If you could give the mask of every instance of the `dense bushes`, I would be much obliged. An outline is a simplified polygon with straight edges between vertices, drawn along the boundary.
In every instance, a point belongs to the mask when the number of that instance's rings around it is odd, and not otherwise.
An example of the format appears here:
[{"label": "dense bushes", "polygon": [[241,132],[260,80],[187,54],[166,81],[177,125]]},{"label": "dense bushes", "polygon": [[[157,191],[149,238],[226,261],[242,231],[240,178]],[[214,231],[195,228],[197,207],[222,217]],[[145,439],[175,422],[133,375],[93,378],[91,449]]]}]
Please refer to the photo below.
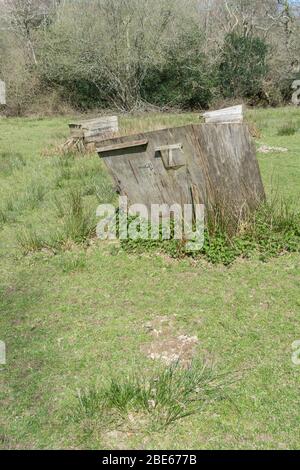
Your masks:
[{"label": "dense bushes", "polygon": [[207,58],[201,49],[203,38],[199,31],[196,28],[184,37],[180,36],[177,42],[173,45],[172,49],[167,51],[166,57],[166,61],[160,69],[152,69],[145,79],[142,85],[142,94],[146,101],[161,106],[167,105],[185,108],[207,108],[211,102],[213,96],[212,92],[215,79],[212,71],[210,68]]},{"label": "dense bushes", "polygon": [[[46,112],[75,108],[83,110],[94,108],[116,108],[123,111],[129,111],[153,104],[161,107],[204,108],[226,99],[235,101],[242,99],[251,103],[275,105],[291,99],[291,84],[295,74],[291,65],[297,54],[298,35],[300,31],[299,15],[287,8],[285,22],[278,12],[278,1],[257,2],[256,12],[244,2],[229,2],[226,9],[223,3],[212,0],[210,4],[211,11],[202,10],[197,0],[120,0],[116,1],[106,0],[51,2],[44,0],[35,0],[26,5],[16,0],[11,0],[5,3],[7,11],[0,20],[0,77],[8,83],[7,112],[14,115],[32,111],[36,103],[43,104]],[[266,24],[271,18],[279,18],[271,25]]]},{"label": "dense bushes", "polygon": [[222,96],[230,98],[237,98],[241,97],[251,99],[259,98],[262,93],[263,86],[263,82],[267,75],[268,70],[267,63],[267,56],[268,48],[265,41],[257,37],[251,37],[241,36],[235,33],[232,33],[226,36],[223,51],[218,69],[218,74],[220,89]]}]

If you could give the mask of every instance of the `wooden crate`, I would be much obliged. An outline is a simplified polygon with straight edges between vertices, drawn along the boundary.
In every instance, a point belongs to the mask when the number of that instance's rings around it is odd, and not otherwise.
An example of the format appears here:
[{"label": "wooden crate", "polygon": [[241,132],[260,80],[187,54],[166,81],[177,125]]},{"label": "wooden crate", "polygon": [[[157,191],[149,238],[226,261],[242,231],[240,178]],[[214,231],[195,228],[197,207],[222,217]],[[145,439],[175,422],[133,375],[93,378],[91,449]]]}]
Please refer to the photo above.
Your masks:
[{"label": "wooden crate", "polygon": [[69,124],[70,131],[72,139],[82,139],[84,144],[88,144],[92,143],[99,142],[110,137],[115,133],[118,132],[118,116],[106,116],[102,117]]}]

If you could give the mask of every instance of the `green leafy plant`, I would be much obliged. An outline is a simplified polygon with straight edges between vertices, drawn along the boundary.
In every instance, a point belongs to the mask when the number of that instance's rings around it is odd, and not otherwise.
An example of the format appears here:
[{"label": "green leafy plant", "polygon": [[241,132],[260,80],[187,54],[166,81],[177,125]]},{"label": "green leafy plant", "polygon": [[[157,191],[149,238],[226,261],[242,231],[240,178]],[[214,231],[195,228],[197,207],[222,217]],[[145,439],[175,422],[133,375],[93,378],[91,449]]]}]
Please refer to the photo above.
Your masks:
[{"label": "green leafy plant", "polygon": [[166,60],[164,64],[161,68],[155,67],[151,68],[145,78],[142,85],[142,95],[148,101],[158,105],[177,106],[188,108],[200,107],[204,109],[208,107],[213,95],[214,79],[208,59],[203,52],[202,47],[203,37],[199,28],[195,26],[190,31],[180,35],[177,40],[166,52]]},{"label": "green leafy plant", "polygon": [[159,240],[145,240],[141,239],[133,240],[128,239],[121,242],[121,247],[126,251],[137,253],[154,250],[165,253],[174,258],[182,258],[186,257],[203,258],[214,264],[223,264],[228,267],[235,259],[242,257],[246,258],[258,253],[261,260],[265,260],[283,253],[300,251],[300,214],[293,207],[292,202],[275,200],[270,203],[263,204],[241,224],[236,219],[230,219],[223,213],[222,208],[214,208],[213,215],[208,215],[207,219],[203,249],[199,252],[190,253],[185,250],[185,242],[173,238],[171,229],[171,240],[163,240],[161,231]]},{"label": "green leafy plant", "polygon": [[220,85],[222,96],[229,98],[257,98],[262,93],[263,87],[263,82],[268,70],[267,61],[268,46],[264,40],[258,37],[241,35],[235,32],[227,35],[225,41],[221,58],[218,68],[218,80]]}]

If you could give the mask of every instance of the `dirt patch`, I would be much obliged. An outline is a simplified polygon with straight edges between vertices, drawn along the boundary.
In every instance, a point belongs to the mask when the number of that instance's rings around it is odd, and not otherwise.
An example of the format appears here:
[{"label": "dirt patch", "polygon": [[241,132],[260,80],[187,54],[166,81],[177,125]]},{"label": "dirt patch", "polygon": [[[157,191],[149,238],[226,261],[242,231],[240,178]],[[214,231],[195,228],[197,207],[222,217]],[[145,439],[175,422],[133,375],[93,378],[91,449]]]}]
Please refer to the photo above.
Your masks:
[{"label": "dirt patch", "polygon": [[160,317],[144,325],[145,327],[152,337],[152,342],[142,347],[142,352],[147,355],[147,357],[153,360],[159,360],[163,362],[168,366],[178,362],[183,366],[189,366],[196,353],[197,346],[200,342],[196,336],[190,336],[182,332],[176,332],[176,328],[173,321],[162,317]]}]

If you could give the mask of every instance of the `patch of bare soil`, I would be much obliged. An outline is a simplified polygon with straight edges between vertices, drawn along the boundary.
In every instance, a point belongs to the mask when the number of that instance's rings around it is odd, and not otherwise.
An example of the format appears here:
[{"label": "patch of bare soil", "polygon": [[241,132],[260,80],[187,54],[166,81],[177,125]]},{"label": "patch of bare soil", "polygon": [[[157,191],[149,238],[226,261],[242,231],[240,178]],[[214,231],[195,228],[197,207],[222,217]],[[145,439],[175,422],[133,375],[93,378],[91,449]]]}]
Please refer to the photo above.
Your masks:
[{"label": "patch of bare soil", "polygon": [[173,321],[164,317],[159,317],[154,320],[145,324],[145,327],[151,336],[152,337],[152,341],[142,347],[142,352],[147,355],[147,357],[153,360],[160,360],[169,366],[178,362],[183,366],[188,367],[192,361],[195,355],[199,341],[196,336],[190,336],[182,332],[177,332]]}]

